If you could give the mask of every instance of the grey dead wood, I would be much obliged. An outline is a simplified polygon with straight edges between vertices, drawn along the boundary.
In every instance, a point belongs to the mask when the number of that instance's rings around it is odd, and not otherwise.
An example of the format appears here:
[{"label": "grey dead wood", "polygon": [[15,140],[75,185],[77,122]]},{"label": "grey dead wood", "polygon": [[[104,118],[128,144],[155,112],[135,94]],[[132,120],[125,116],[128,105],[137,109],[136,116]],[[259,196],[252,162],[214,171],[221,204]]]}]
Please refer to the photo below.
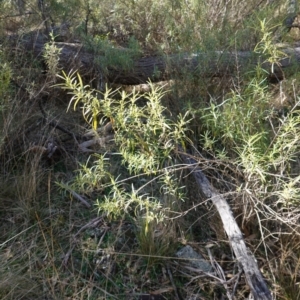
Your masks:
[{"label": "grey dead wood", "polygon": [[[300,45],[293,47],[286,47],[281,50],[288,56],[280,61],[280,65],[274,68],[256,53],[244,51],[215,51],[191,54],[187,53],[167,55],[163,56],[151,56],[139,58],[135,60],[129,69],[125,69],[121,66],[109,67],[105,71],[106,80],[111,83],[127,85],[136,85],[150,81],[155,82],[181,77],[187,74],[192,77],[233,76],[237,70],[252,70],[258,63],[262,63],[264,68],[270,72],[273,77],[282,79],[285,71],[297,72],[300,68]],[[82,77],[92,78],[96,78],[103,75],[98,61],[105,59],[101,54],[94,54],[86,50],[82,44],[78,43],[70,43],[58,42],[54,44],[61,50],[59,61],[59,67],[66,72],[78,70]],[[35,58],[43,60],[42,52],[47,41],[47,37],[41,33],[34,32],[20,37],[11,36],[8,41],[14,45],[14,49],[18,49],[22,48],[28,52],[32,53]],[[120,49],[120,55],[127,49]]]},{"label": "grey dead wood", "polygon": [[237,224],[230,207],[225,198],[219,193],[216,190],[210,183],[202,171],[197,166],[197,161],[186,154],[182,153],[182,157],[189,166],[189,168],[192,172],[203,197],[211,200],[218,212],[222,221],[224,229],[228,237],[232,249],[238,262],[239,262],[243,269],[247,283],[255,300],[269,300],[273,299],[270,291],[259,269],[255,259],[251,251],[247,248],[240,229]]}]

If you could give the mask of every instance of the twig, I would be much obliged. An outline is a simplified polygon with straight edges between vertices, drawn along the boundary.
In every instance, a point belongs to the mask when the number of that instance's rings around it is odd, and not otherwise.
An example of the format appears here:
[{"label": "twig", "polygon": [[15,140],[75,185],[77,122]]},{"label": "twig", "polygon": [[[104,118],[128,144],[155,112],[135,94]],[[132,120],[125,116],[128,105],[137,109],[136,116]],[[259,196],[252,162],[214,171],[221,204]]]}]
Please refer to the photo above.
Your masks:
[{"label": "twig", "polygon": [[240,266],[239,264],[238,266],[239,270],[238,275],[233,288],[232,293],[232,297],[233,299],[236,292],[237,286],[239,282],[243,271],[241,267]]},{"label": "twig", "polygon": [[[75,247],[75,238],[84,230],[88,228],[93,228],[99,225],[99,223],[103,221],[102,215],[92,220],[88,223],[79,229],[75,235],[73,236],[73,240],[71,248],[69,250],[64,257],[64,258],[62,263],[65,267],[67,264],[71,254],[73,251]],[[106,234],[107,230],[105,230],[104,235]],[[101,242],[103,239],[103,237],[101,237]]]},{"label": "twig", "polygon": [[220,277],[222,284],[224,287],[226,291],[226,294],[229,300],[232,300],[231,294],[229,290],[228,283],[226,279],[226,277],[222,268],[221,267],[215,260],[212,256],[211,252],[209,248],[207,248],[207,249],[211,263],[211,264],[214,268],[216,272],[216,274]]},{"label": "twig", "polygon": [[72,196],[78,200],[88,208],[92,207],[91,206],[85,199],[74,191],[68,188],[68,190],[72,195]]},{"label": "twig", "polygon": [[57,185],[66,190],[74,197],[81,202],[88,208],[92,207],[91,206],[84,198],[70,188],[71,187],[66,184],[62,183],[57,183]]},{"label": "twig", "polygon": [[177,300],[183,300],[179,293],[177,288],[173,279],[172,273],[170,267],[167,265],[166,267],[168,275],[173,287],[175,294]]}]

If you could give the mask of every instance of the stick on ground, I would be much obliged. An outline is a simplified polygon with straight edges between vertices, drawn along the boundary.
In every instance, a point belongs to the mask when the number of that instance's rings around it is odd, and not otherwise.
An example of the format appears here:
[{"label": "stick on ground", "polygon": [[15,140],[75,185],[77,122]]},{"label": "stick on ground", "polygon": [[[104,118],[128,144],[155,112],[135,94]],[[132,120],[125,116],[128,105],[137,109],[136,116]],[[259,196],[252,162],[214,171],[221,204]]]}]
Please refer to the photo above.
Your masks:
[{"label": "stick on ground", "polygon": [[223,224],[224,229],[228,237],[229,241],[237,260],[243,268],[247,283],[255,300],[269,300],[273,299],[270,291],[258,267],[254,257],[250,250],[246,246],[242,233],[234,218],[230,207],[223,196],[215,190],[215,189],[210,183],[202,171],[196,166],[198,162],[187,154],[183,153],[182,156],[185,162],[190,166],[190,170],[192,171],[200,190],[204,197],[209,199],[212,201],[220,216]]}]

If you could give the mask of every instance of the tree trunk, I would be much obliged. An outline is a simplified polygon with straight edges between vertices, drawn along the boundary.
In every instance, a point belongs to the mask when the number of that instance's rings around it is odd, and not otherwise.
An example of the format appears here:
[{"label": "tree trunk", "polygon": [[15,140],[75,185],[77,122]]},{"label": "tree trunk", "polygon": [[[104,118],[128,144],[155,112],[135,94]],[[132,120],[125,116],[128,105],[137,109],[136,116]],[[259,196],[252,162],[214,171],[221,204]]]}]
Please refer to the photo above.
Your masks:
[{"label": "tree trunk", "polygon": [[[264,68],[269,71],[271,76],[279,80],[282,79],[286,70],[297,72],[300,65],[300,47],[282,49],[289,56],[280,61],[280,66],[275,66],[273,74],[271,71],[271,65],[268,63],[264,63],[263,58],[259,57],[256,53],[239,51],[234,52],[224,51],[213,51],[209,53],[199,53],[191,54],[185,53],[166,56],[152,56],[140,58],[133,62],[131,67],[125,68],[121,66],[110,67],[106,70],[102,70],[101,67],[97,62],[106,58],[104,57],[87,51],[82,44],[76,43],[58,43],[54,43],[61,51],[59,58],[60,68],[66,72],[78,70],[82,77],[95,78],[101,78],[105,77],[108,82],[127,85],[134,85],[144,83],[150,80],[156,82],[181,77],[187,74],[192,77],[202,77],[225,76],[233,75],[236,70],[244,70],[253,69],[258,63],[262,63]],[[42,55],[47,37],[39,33],[32,33],[22,39],[10,38],[11,42],[22,46],[27,51],[31,51],[36,58],[43,59]],[[120,49],[120,55],[126,50]]]}]

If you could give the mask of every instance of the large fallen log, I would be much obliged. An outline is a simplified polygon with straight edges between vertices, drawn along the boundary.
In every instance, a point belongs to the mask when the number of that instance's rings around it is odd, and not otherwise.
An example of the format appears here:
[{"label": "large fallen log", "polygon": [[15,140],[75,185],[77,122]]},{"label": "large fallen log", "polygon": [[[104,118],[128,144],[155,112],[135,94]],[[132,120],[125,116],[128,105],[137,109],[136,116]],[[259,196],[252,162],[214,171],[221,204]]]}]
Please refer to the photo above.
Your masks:
[{"label": "large fallen log", "polygon": [[229,205],[221,194],[218,193],[208,180],[204,174],[197,166],[197,161],[190,156],[183,153],[182,151],[181,155],[186,163],[189,165],[189,169],[192,171],[201,193],[206,199],[210,199],[220,215],[224,229],[228,237],[231,246],[235,255],[236,259],[240,264],[244,272],[247,283],[255,300],[269,300],[273,299],[271,294],[259,269],[252,253],[246,246],[242,233],[236,222]]},{"label": "large fallen log", "polygon": [[[251,70],[259,63],[263,63],[265,69],[269,71],[272,77],[282,79],[285,71],[290,70],[296,73],[300,68],[300,47],[288,48],[281,50],[288,56],[281,60],[279,66],[275,66],[273,72],[270,64],[264,62],[262,57],[255,53],[243,51],[217,51],[189,54],[185,53],[165,56],[150,56],[135,59],[132,63],[125,67],[121,65],[105,67],[105,71],[99,62],[105,60],[105,56],[101,56],[101,50],[99,55],[85,49],[83,45],[79,43],[66,43],[58,42],[54,44],[61,50],[59,58],[59,67],[67,72],[71,70],[78,70],[83,78],[86,76],[90,78],[105,77],[108,82],[127,85],[132,85],[144,83],[149,81],[156,82],[175,78],[189,74],[190,77],[201,77],[224,76],[232,75],[238,70]],[[34,57],[42,60],[45,43],[47,42],[47,37],[40,33],[32,33],[20,38],[11,37],[10,41],[15,47],[22,48],[33,53]],[[117,49],[113,48],[115,55],[123,55],[126,49]]]}]

